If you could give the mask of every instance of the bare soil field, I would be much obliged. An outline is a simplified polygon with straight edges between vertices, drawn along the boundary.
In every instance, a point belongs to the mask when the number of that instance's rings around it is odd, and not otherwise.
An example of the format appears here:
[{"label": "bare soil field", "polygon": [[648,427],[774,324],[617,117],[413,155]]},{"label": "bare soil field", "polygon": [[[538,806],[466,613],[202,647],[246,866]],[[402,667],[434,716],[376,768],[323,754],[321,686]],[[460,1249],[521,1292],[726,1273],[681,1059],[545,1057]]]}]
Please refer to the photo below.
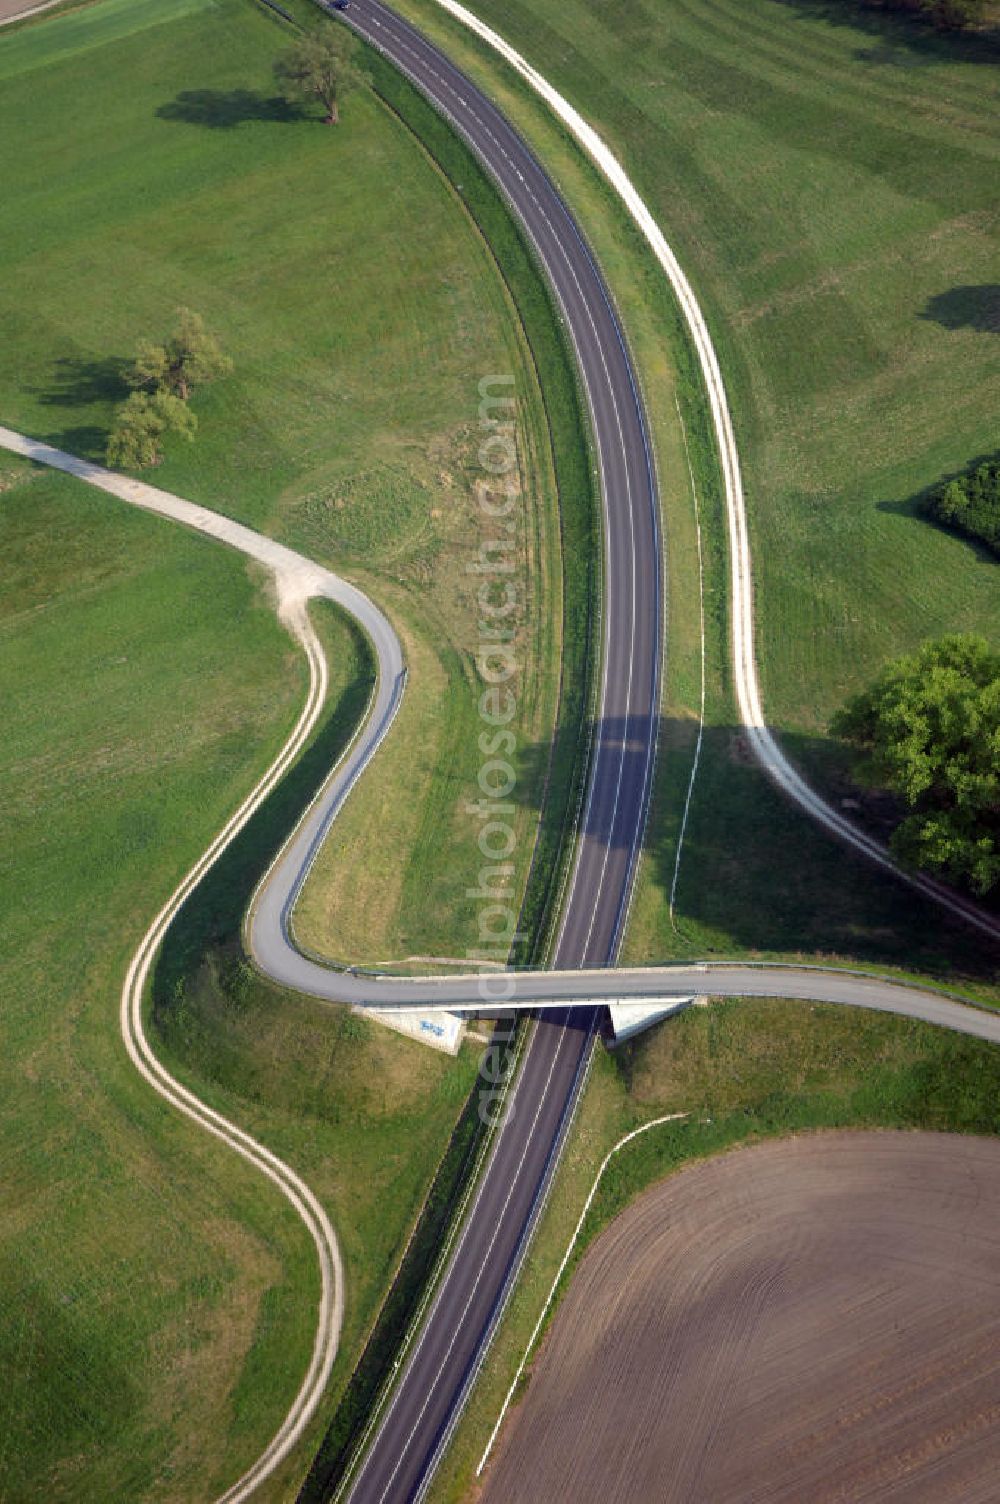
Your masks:
[{"label": "bare soil field", "polygon": [[57,3],[57,0],[0,0],[0,24],[7,20],[11,20],[23,15],[33,14],[36,10],[46,9]]},{"label": "bare soil field", "polygon": [[1000,1141],[929,1133],[856,1132],[812,1135],[742,1149],[682,1171],[645,1194],[602,1234],[582,1261],[545,1342],[525,1399],[509,1423],[482,1495],[485,1504],[826,1504],[877,1500],[881,1504],[989,1504],[997,1499],[1000,1474]]}]

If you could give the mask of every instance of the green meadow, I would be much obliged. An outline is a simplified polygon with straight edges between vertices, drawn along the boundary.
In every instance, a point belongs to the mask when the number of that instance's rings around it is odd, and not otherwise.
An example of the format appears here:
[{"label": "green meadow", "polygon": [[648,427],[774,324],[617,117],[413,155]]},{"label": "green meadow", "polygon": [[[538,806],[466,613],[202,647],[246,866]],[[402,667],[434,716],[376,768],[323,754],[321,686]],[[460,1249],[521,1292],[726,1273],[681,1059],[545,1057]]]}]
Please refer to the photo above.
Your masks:
[{"label": "green meadow", "polygon": [[[5,1214],[0,1232],[0,1494],[5,1500],[122,1498],[189,1499],[220,1490],[255,1456],[287,1408],[311,1351],[316,1277],[312,1245],[290,1207],[235,1157],[174,1117],[135,1075],[119,1038],[118,999],[127,960],[150,918],[288,733],[306,684],[299,653],[276,623],[266,593],[235,555],[63,478],[0,458],[0,531],[5,549],[0,674],[5,712],[2,766],[5,836],[0,895],[4,915],[0,1159]],[[277,993],[211,950],[186,982],[183,1015],[165,1028],[171,1063],[197,1088],[295,1163],[323,1198],[341,1234],[349,1287],[340,1377],[344,1377],[468,1091],[476,1067],[469,1053],[452,1062],[347,1016]],[[348,629],[329,615],[317,617],[334,667],[330,724],[341,745],[353,727],[355,663]]]},{"label": "green meadow", "polygon": [[[935,528],[922,514],[922,493],[997,445],[995,392],[999,375],[996,178],[1000,151],[996,34],[955,39],[863,7],[817,0],[514,0],[473,6],[551,80],[615,148],[691,278],[719,350],[743,462],[754,561],[758,651],[767,715],[793,757],[834,801],[859,801],[853,815],[883,836],[891,829],[892,807],[855,789],[845,749],[828,734],[831,714],[890,658],[946,631],[975,631],[1000,641],[1000,592],[996,565],[968,542]],[[840,958],[923,972],[970,988],[996,980],[996,951],[813,828],[753,767],[735,718],[730,674],[726,522],[698,372],[666,283],[620,205],[576,147],[511,71],[430,0],[400,0],[498,98],[553,169],[604,265],[640,369],[656,446],[670,580],[666,691],[655,802],[624,955],[631,961],[743,953]],[[699,694],[698,548],[688,464],[694,469],[704,553],[707,660],[706,730],[672,918],[669,909],[680,823],[695,747]]]},{"label": "green meadow", "polygon": [[[105,0],[0,32],[0,132],[8,147],[0,238],[0,422],[98,460],[136,342],[168,333],[179,305],[197,308],[234,360],[234,375],[195,393],[196,443],[171,443],[152,481],[252,524],[351,574],[388,606],[404,640],[412,672],[391,768],[354,795],[373,870],[410,872],[374,909],[349,839],[329,873],[323,944],[336,955],[363,937],[381,952],[450,951],[474,938],[434,882],[464,885],[476,844],[452,860],[458,809],[478,770],[465,564],[479,544],[472,501],[481,377],[510,372],[519,397],[525,740],[547,744],[556,713],[560,560],[550,430],[573,432],[573,412],[542,413],[534,359],[505,283],[469,211],[414,135],[365,87],[349,94],[336,132],[275,99],[270,65],[289,33],[250,0]],[[275,620],[266,582],[234,555],[62,478],[0,455],[0,532],[6,559],[0,608],[4,810],[0,1181],[6,1213],[0,1239],[0,1495],[5,1500],[190,1499],[221,1492],[264,1446],[297,1389],[312,1346],[316,1277],[312,1244],[287,1205],[235,1158],[169,1115],[131,1070],[118,1035],[118,998],[126,962],[152,915],[266,765],[295,720],[305,691],[305,664]],[[344,620],[316,608],[332,671],[329,711],[301,770],[171,936],[156,976],[152,1019],[159,1048],[178,1075],[288,1158],[324,1199],[340,1235],[347,1269],[347,1323],[329,1400],[310,1437],[261,1497],[292,1496],[351,1371],[475,1078],[472,1047],[452,1062],[355,1018],[273,990],[239,959],[236,905],[313,779],[351,735],[371,677],[368,649]],[[537,823],[537,791],[526,778],[519,881],[523,884]],[[378,842],[382,801],[406,813]]]},{"label": "green meadow", "polygon": [[[349,93],[338,129],[276,97],[270,64],[293,34],[252,0],[179,0],[165,10],[153,0],[103,1],[15,31],[0,44],[0,69],[6,68],[0,123],[12,151],[0,241],[0,311],[7,336],[0,351],[0,413],[8,424],[92,458],[101,457],[114,406],[123,396],[122,369],[141,338],[169,333],[178,305],[197,309],[234,361],[234,375],[194,394],[197,440],[170,442],[155,482],[249,522],[349,574],[384,603],[399,628],[413,672],[395,746],[353,803],[348,820],[361,820],[371,881],[357,871],[357,843],[348,827],[315,876],[304,926],[310,945],[339,957],[397,959],[415,950],[449,955],[476,941],[471,909],[456,902],[478,862],[473,829],[462,810],[478,771],[472,657],[478,640],[468,565],[483,530],[471,486],[478,476],[480,380],[500,372],[515,377],[522,495],[517,542],[524,601],[519,732],[527,742],[548,744],[555,719],[559,653],[559,532],[549,430],[530,350],[506,285],[470,213],[423,146],[366,86]],[[518,884],[523,886],[534,839],[544,764],[522,789]],[[303,19],[326,25],[312,6],[301,5]]]}]

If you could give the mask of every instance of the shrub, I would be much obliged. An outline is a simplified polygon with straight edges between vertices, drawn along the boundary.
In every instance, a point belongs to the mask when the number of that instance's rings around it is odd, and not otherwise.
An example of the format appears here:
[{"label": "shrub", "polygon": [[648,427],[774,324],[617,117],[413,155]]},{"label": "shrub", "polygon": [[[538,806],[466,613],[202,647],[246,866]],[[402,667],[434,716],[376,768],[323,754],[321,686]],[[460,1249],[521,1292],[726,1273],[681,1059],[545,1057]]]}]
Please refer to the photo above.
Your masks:
[{"label": "shrub", "polygon": [[1000,557],[1000,458],[979,465],[962,476],[952,479],[935,490],[928,499],[926,510],[935,521],[979,540]]}]

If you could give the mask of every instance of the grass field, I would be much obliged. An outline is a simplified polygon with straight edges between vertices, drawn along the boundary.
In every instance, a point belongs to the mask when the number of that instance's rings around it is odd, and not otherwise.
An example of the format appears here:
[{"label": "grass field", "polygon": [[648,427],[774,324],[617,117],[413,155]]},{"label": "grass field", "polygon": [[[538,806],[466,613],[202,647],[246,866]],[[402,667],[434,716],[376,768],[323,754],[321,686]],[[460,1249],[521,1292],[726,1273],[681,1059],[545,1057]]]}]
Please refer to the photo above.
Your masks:
[{"label": "grass field", "polygon": [[[0,253],[4,274],[0,303],[8,336],[0,356],[0,410],[7,422],[87,456],[100,455],[126,360],[139,338],[168,330],[180,303],[200,311],[235,361],[234,376],[195,395],[198,441],[171,445],[156,481],[275,534],[349,574],[386,601],[404,637],[414,671],[393,751],[352,803],[350,818],[362,822],[372,881],[360,881],[349,829],[315,874],[303,927],[311,944],[340,957],[393,959],[414,949],[447,955],[465,948],[469,911],[451,903],[479,860],[462,802],[473,794],[479,761],[470,670],[476,639],[468,563],[477,551],[481,526],[470,488],[477,475],[479,381],[498,372],[515,377],[523,495],[518,542],[526,611],[520,640],[524,669],[517,730],[529,742],[548,742],[554,718],[561,633],[542,601],[558,597],[559,539],[548,432],[532,361],[502,278],[456,193],[413,138],[366,89],[351,94],[336,132],[276,101],[270,64],[290,33],[251,0],[172,0],[168,10],[148,0],[102,0],[101,4],[14,31],[2,41],[4,131],[14,141]],[[518,882],[523,886],[532,847],[543,768],[523,794]],[[395,812],[391,831],[379,817],[388,801]]]},{"label": "grass field", "polygon": [[823,736],[830,712],[886,655],[945,628],[1000,633],[1000,606],[994,573],[968,548],[917,519],[910,499],[940,477],[996,446],[994,383],[1000,354],[990,321],[998,222],[993,184],[1000,154],[1000,111],[992,46],[936,38],[882,17],[862,28],[834,23],[828,5],[767,0],[629,0],[611,5],[548,0],[529,5],[480,8],[583,109],[620,153],[680,255],[709,313],[728,378],[745,463],[759,590],[760,651],[769,709],[781,727]]},{"label": "grass field", "polygon": [[[0,1494],[5,1499],[198,1498],[232,1480],[280,1419],[305,1367],[313,1336],[314,1254],[303,1228],[265,1182],[195,1132],[174,1122],[132,1071],[118,1039],[117,1002],[125,961],[155,908],[238,800],[296,714],[306,675],[294,645],[276,625],[266,597],[235,557],[170,525],[137,515],[76,483],[0,461],[6,570],[0,662],[4,699],[3,790],[9,828],[0,883],[4,915],[1,1176],[7,1213],[0,1236],[0,1337],[5,1385],[0,1407]],[[350,1289],[342,1370],[346,1370],[468,1089],[475,1067],[469,1055],[453,1062],[237,975],[223,992],[202,973],[193,978],[183,1030],[166,1029],[185,1075],[304,1170],[331,1210],[343,1240]],[[334,663],[334,705],[352,688],[350,638],[337,621],[321,623]]]},{"label": "grass field", "polygon": [[[83,453],[98,453],[119,388],[120,363],[141,336],[163,331],[181,301],[202,311],[236,361],[235,377],[197,395],[198,444],[171,450],[155,480],[273,532],[351,573],[387,603],[405,638],[414,674],[389,761],[360,790],[314,913],[334,954],[362,939],[385,959],[464,946],[448,891],[418,881],[420,869],[453,877],[454,812],[476,768],[462,683],[471,643],[460,579],[470,552],[467,496],[481,376],[510,369],[522,393],[523,493],[538,504],[524,535],[524,568],[553,531],[551,459],[532,366],[496,270],[455,197],[412,139],[366,92],[349,98],[337,133],[276,107],[268,67],[285,34],[246,0],[106,1],[0,37],[0,130],[12,142],[0,242],[0,419]],[[16,918],[10,928],[5,1172],[11,1205],[1,1297],[13,1313],[0,1434],[0,1490],[11,1498],[197,1497],[230,1478],[277,1419],[308,1350],[312,1261],[304,1235],[259,1184],[164,1118],[126,1073],[117,1049],[116,988],[130,945],[180,868],[198,852],[292,716],[301,671],[232,559],[136,517],[105,525],[80,489],[11,468],[0,510],[6,528],[23,485],[32,531],[5,672],[21,687],[34,660],[37,704],[14,700],[10,807],[39,820],[3,877]],[[209,953],[159,1022],[177,1067],[314,1177],[344,1236],[350,1283],[344,1372],[461,1103],[472,1071],[283,999],[244,976],[227,951]],[[767,818],[777,801],[742,765],[728,729],[721,592],[710,610],[718,752],[696,815],[682,936],[671,937],[662,904],[679,759],[662,760],[661,811],[633,932],[641,956],[698,948],[823,946],[835,884],[841,952],[911,960],[918,930],[939,969],[954,965],[951,939],[837,851],[813,862],[821,838]],[[671,712],[686,750],[692,701],[691,524],[674,398],[671,315],[627,230],[587,217],[635,339],[653,411],[673,549]],[[854,491],[870,595],[887,574],[872,563],[889,544],[906,571],[931,550],[920,601],[900,624],[831,613],[818,685],[847,689],[889,641],[957,609],[957,546],[901,513],[879,510],[861,472],[893,360],[851,405],[826,394],[826,418],[855,414]],[[774,449],[773,415],[798,409],[771,342],[755,358],[722,342],[748,454],[755,524],[782,540],[760,567],[803,558],[803,527],[762,516],[762,483],[784,474],[772,504],[792,507],[792,459],[826,466],[825,448]],[[690,173],[691,184],[662,185],[662,218],[701,203],[704,221],[685,231],[686,264],[695,273],[717,180],[694,195],[693,147],[729,114],[737,93],[703,111],[685,155],[659,136],[636,172]],[[769,696],[823,759],[826,705],[773,682],[781,633],[819,607],[789,587],[786,625],[762,623]],[[582,1180],[609,1133],[641,1111],[602,1061],[566,1171]],[[943,467],[984,419],[971,388],[923,453],[893,461],[912,486],[931,451]],[[733,228],[698,283],[718,329],[741,239]],[[957,340],[972,372],[989,356],[987,334],[919,321],[915,338]],[[553,155],[568,193],[600,205],[602,196],[556,136]],[[807,343],[795,358],[811,424],[824,410]],[[758,192],[772,186],[757,149],[757,173],[727,222],[752,224]],[[542,664],[528,734],[545,743],[553,709]],[[851,33],[795,18],[850,68]],[[347,692],[358,644],[326,622]],[[31,581],[79,608],[62,623],[38,608]],[[958,92],[968,68],[931,57],[926,69]],[[647,75],[648,48],[626,77],[608,53],[615,91]],[[969,612],[985,623],[988,591],[972,571]],[[979,1067],[952,1060],[976,1112]],[[358,830],[380,886],[357,882]],[[79,851],[51,835],[57,815],[77,826]],[[584,17],[571,67],[599,43]],[[391,800],[398,818],[378,847],[379,811]],[[231,677],[233,642],[260,649]],[[395,844],[420,851],[420,867],[399,868]],[[839,470],[814,494],[838,507]],[[549,30],[522,8],[501,21]],[[858,608],[866,593],[846,577],[838,583]],[[572,1186],[549,1215],[573,1217]],[[559,643],[534,644],[551,671]],[[938,210],[951,173],[935,167]],[[134,700],[142,721],[120,741]],[[294,1466],[271,1495],[294,1492]],[[935,365],[929,343],[910,371]]]},{"label": "grass field", "polygon": [[992,1046],[909,1021],[833,1007],[772,1000],[750,1000],[691,1009],[610,1054],[599,1048],[584,1100],[540,1229],[471,1406],[431,1493],[434,1504],[456,1504],[474,1497],[470,1481],[604,1155],[621,1136],[640,1124],[671,1113],[688,1113],[687,1119],[651,1129],[610,1162],[560,1291],[590,1241],[640,1190],[684,1164],[734,1145],[792,1132],[839,1127],[922,1128],[984,1134],[1000,1133],[1000,1053]]},{"label": "grass field", "polygon": [[[171,4],[103,2],[0,34],[0,127],[11,150],[0,247],[0,420],[99,458],[126,359],[139,337],[167,330],[181,302],[201,310],[237,363],[234,377],[196,395],[198,443],[170,449],[155,482],[242,518],[352,573],[389,604],[412,656],[400,793],[417,811],[427,872],[443,868],[452,833],[446,816],[474,781],[479,758],[464,700],[470,613],[458,590],[470,546],[468,490],[482,375],[509,371],[517,381],[524,504],[522,567],[532,601],[524,733],[545,742],[553,717],[559,633],[542,625],[541,598],[559,572],[551,457],[531,360],[501,277],[459,200],[405,128],[366,91],[350,96],[336,134],[274,105],[269,63],[288,35],[248,0]],[[7,548],[3,659],[5,807],[12,813],[3,869],[4,1115],[0,1153],[6,1205],[0,1280],[5,1386],[0,1408],[0,1492],[4,1499],[209,1498],[261,1449],[299,1382],[312,1343],[314,1260],[303,1229],[266,1184],[164,1114],[130,1072],[117,1036],[117,996],[126,959],[157,905],[256,776],[298,712],[305,672],[260,586],[226,551],[123,509],[75,484],[1,459],[0,530]],[[252,873],[255,846],[194,924],[172,936],[157,977],[156,1026],[174,1069],[296,1164],[328,1205],[343,1242],[349,1284],[343,1349],[319,1440],[467,1094],[476,1067],[471,1050],[450,1062],[360,1022],[276,993],[241,967],[232,943],[232,900]],[[330,615],[319,621],[333,666],[333,720],[317,743],[332,757],[354,719],[370,666],[355,634]],[[408,921],[404,896],[370,919],[366,933],[393,946]],[[306,1446],[262,1497],[291,1497],[309,1457]],[[451,910],[440,904],[426,944],[454,948]],[[525,798],[523,868],[537,814]]]},{"label": "grass field", "polygon": [[[247,1174],[172,1126],[132,1073],[118,1042],[117,996],[127,955],[157,904],[218,823],[288,723],[303,685],[297,656],[242,567],[218,549],[127,512],[66,479],[38,475],[7,459],[0,462],[6,589],[3,596],[4,802],[8,822],[3,865],[3,1200],[1,1296],[4,1390],[0,1406],[0,1493],[4,1498],[189,1497],[193,1479],[214,1479],[246,1447],[228,1402],[250,1348],[262,1303],[293,1271],[309,1289],[308,1251],[291,1218]],[[273,1412],[273,1396],[252,1398],[245,1419],[257,1426]],[[223,627],[237,628],[246,651],[234,656]],[[190,1424],[198,1411],[212,1420],[206,1429]]]},{"label": "grass field", "polygon": [[[560,878],[572,850],[572,816],[586,762],[582,754],[593,682],[594,603],[598,588],[597,506],[581,403],[568,347],[540,273],[497,193],[474,157],[423,99],[381,59],[371,57],[373,83],[383,100],[408,124],[461,198],[487,243],[517,310],[526,339],[538,386],[558,503],[558,519],[531,494],[531,478],[544,468],[522,382],[489,390],[514,392],[516,443],[527,459],[520,488],[522,507],[514,514],[523,553],[512,582],[523,605],[515,620],[518,675],[512,684],[519,705],[515,829],[519,837],[519,870],[533,849],[533,860],[518,927],[526,937],[515,953],[521,963],[545,952]],[[295,912],[296,933],[309,948],[329,953],[335,935],[337,956],[424,966],[439,936],[476,936],[476,906],[469,896],[478,863],[465,798],[456,798],[456,767],[468,774],[467,750],[476,745],[477,691],[469,644],[476,639],[469,571],[491,530],[466,510],[465,552],[454,546],[433,580],[433,593],[412,604],[428,628],[428,644],[451,638],[452,647],[433,655],[408,639],[413,679],[410,694],[446,722],[448,740],[425,746],[405,730],[386,747],[373,774],[371,793],[345,813],[323,850]],[[377,952],[387,901],[400,914],[395,953]],[[394,829],[394,840],[373,851],[369,832],[376,801],[380,820]],[[370,512],[376,536],[392,498],[381,496]],[[466,461],[465,485],[473,492],[484,476]],[[432,791],[422,806],[406,792],[423,784]],[[545,790],[544,820],[537,826],[538,805]],[[411,724],[412,710],[404,704],[403,728]],[[376,587],[384,599],[388,588],[383,574]],[[348,863],[353,871],[349,889],[342,880]],[[464,632],[456,635],[456,603]]]},{"label": "grass field", "polygon": [[[659,0],[644,6],[482,5],[477,9],[553,80],[614,145],[680,256],[711,322],[730,392],[747,481],[757,584],[758,641],[768,712],[796,759],[837,799],[854,796],[841,747],[826,734],[830,713],[890,655],[955,627],[1000,636],[1000,598],[990,567],[970,548],[918,518],[916,497],[941,474],[996,446],[990,394],[1000,347],[987,327],[996,221],[989,188],[998,146],[989,43],[958,43],[872,16],[855,25],[848,6],[835,25],[823,6],[766,0]],[[996,954],[812,829],[751,766],[734,718],[729,668],[725,520],[697,373],[664,281],[614,198],[523,85],[430,0],[402,0],[402,5],[499,98],[556,173],[608,272],[639,365],[656,444],[670,576],[667,678],[656,797],[625,953],[634,962],[703,954],[824,955],[922,970],[968,983],[996,978]],[[694,750],[699,684],[696,537],[679,401],[697,481],[705,550],[708,730],[682,864],[674,929],[668,907],[681,814]],[[868,804],[860,814],[884,834],[886,809]]]}]

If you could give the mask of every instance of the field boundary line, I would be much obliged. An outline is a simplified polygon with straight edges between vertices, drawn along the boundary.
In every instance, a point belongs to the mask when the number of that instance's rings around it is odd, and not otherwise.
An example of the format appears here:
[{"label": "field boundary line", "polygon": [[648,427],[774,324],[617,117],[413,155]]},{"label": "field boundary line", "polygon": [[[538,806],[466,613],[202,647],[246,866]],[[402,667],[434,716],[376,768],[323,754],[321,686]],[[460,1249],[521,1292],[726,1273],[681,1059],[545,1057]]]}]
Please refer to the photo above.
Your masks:
[{"label": "field boundary line", "polygon": [[486,1465],[513,1397],[546,1318],[575,1247],[603,1176],[612,1158],[631,1141],[652,1129],[666,1123],[687,1118],[688,1113],[674,1113],[659,1117],[630,1131],[617,1141],[607,1153],[596,1175],[575,1228],[553,1281],[548,1295],[525,1349],[514,1378],[507,1392],[496,1421],[476,1470],[476,1477],[480,1477]]}]

